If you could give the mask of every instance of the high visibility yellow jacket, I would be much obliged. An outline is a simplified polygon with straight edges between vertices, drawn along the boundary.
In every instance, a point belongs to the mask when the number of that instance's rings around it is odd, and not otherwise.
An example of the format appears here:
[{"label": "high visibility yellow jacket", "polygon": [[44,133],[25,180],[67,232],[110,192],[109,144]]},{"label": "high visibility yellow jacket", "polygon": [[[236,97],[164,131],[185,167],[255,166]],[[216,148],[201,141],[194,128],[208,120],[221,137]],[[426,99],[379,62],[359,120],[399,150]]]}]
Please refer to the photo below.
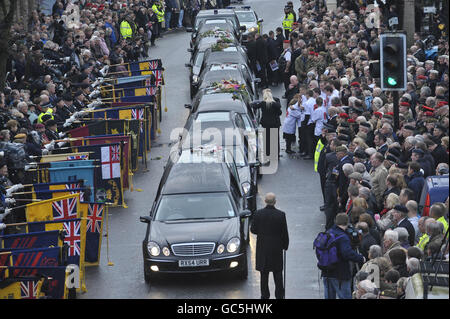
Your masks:
[{"label": "high visibility yellow jacket", "polygon": [[429,237],[427,234],[423,234],[419,239],[418,244],[417,242],[416,247],[417,247],[423,250],[421,251],[424,251],[426,245],[429,241],[430,238]]},{"label": "high visibility yellow jacket", "polygon": [[51,108],[47,108],[49,109],[45,112],[41,112],[43,113],[39,114],[38,119],[37,118],[38,123],[43,123],[42,117],[45,115],[50,115],[52,120],[54,119],[54,116],[52,115],[53,111]]},{"label": "high visibility yellow jacket", "polygon": [[291,12],[286,15],[285,16],[283,22],[283,29],[290,31],[292,31],[294,22],[294,14]]},{"label": "high visibility yellow jacket", "polygon": [[320,154],[324,146],[324,145],[320,139],[319,140],[316,146],[314,157],[314,171],[317,172],[319,158],[320,156]]},{"label": "high visibility yellow jacket", "polygon": [[152,9],[157,16],[158,20],[158,22],[163,22],[165,21],[164,16],[165,12],[164,11],[164,7],[163,9],[160,5],[154,4],[153,3]]},{"label": "high visibility yellow jacket", "polygon": [[443,230],[444,234],[445,234],[449,226],[447,221],[443,215],[442,217],[438,218],[437,221],[442,223],[444,226],[444,232]]},{"label": "high visibility yellow jacket", "polygon": [[133,34],[133,31],[130,24],[125,20],[123,20],[120,25],[120,32],[123,38],[131,38]]}]

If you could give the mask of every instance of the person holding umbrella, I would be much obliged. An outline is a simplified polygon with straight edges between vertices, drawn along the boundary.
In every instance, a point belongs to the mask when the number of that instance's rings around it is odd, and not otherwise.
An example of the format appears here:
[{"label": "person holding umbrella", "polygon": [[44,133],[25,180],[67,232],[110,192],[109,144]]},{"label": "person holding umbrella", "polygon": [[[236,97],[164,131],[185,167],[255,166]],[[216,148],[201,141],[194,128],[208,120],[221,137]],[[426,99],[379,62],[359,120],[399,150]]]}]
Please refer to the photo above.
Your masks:
[{"label": "person holding umbrella", "polygon": [[266,207],[257,211],[254,215],[251,227],[251,232],[257,235],[256,254],[256,270],[260,271],[261,279],[261,299],[269,299],[270,293],[268,284],[269,274],[272,271],[275,284],[275,297],[278,299],[285,299],[285,288],[282,273],[285,268],[283,258],[283,250],[287,251],[289,244],[289,238],[285,213],[275,208],[276,200],[275,194],[271,193],[267,193],[265,197]]}]

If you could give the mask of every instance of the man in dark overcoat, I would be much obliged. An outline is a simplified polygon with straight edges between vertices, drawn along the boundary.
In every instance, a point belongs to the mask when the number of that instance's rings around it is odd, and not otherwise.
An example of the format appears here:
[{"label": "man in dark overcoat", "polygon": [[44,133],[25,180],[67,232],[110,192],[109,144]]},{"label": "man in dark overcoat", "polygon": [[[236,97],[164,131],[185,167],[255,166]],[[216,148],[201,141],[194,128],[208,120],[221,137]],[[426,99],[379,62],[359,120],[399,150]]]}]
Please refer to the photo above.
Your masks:
[{"label": "man in dark overcoat", "polygon": [[261,299],[269,299],[270,293],[268,283],[269,273],[273,272],[275,287],[275,297],[278,299],[284,299],[284,289],[282,276],[283,266],[283,250],[288,250],[289,239],[285,213],[275,208],[276,198],[273,193],[268,193],[265,197],[266,207],[257,211],[254,216],[251,226],[251,232],[257,235],[256,254],[256,270],[260,271],[261,279]]}]

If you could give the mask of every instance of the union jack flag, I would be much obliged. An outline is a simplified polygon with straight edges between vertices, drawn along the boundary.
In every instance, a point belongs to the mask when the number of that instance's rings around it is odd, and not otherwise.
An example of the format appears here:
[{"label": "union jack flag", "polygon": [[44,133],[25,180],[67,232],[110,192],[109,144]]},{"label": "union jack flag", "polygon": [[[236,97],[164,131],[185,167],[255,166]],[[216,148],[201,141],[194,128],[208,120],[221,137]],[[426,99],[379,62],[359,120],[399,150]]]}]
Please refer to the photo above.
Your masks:
[{"label": "union jack flag", "polygon": [[[73,183],[75,184],[66,184],[65,187],[67,190],[78,189],[82,188],[82,185],[78,183]],[[75,194],[79,193],[80,195],[80,200],[83,200],[84,198],[84,192],[80,191],[71,191],[70,194]]]},{"label": "union jack flag", "polygon": [[149,70],[153,70],[158,69],[158,61],[156,60],[150,60],[152,61],[148,61],[149,69]]},{"label": "union jack flag", "polygon": [[73,256],[80,256],[81,254],[81,238],[80,231],[81,221],[79,220],[73,220],[75,221],[64,222],[63,225],[66,235],[64,239],[64,243],[66,243],[69,245],[68,256],[72,257]]},{"label": "union jack flag", "polygon": [[160,70],[156,70],[152,72],[155,76],[155,84],[156,86],[160,86],[162,83],[162,71]]},{"label": "union jack flag", "polygon": [[68,198],[52,202],[52,204],[53,216],[54,220],[59,220],[76,218],[77,216],[77,197],[73,197],[75,198]]},{"label": "union jack flag", "polygon": [[30,280],[28,281],[22,281],[20,282],[21,294],[21,299],[37,299],[37,293],[38,281],[34,281]]},{"label": "union jack flag", "polygon": [[101,225],[103,218],[104,205],[102,204],[89,204],[88,209],[88,214],[87,219],[88,217],[87,227],[88,231],[100,233],[101,231]]},{"label": "union jack flag", "polygon": [[120,163],[120,146],[118,145],[114,146],[110,146],[111,158],[112,161],[114,162],[119,161]]},{"label": "union jack flag", "polygon": [[70,155],[72,156],[67,156],[67,160],[86,160],[88,159],[88,155]]},{"label": "union jack flag", "polygon": [[138,119],[140,124],[140,128],[141,134],[143,131],[143,124],[141,120],[144,120],[144,109],[142,108],[138,109],[133,109],[131,110],[131,114],[133,119]]}]

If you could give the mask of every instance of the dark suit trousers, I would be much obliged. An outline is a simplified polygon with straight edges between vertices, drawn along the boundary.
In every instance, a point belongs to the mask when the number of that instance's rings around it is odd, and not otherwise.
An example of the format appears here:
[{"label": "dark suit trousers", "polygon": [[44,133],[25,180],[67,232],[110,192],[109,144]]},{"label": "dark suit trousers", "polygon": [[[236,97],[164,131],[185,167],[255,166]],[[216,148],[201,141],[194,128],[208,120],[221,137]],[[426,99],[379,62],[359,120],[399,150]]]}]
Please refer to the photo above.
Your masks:
[{"label": "dark suit trousers", "polygon": [[[284,293],[283,280],[282,271],[278,271],[280,272],[273,272],[273,276],[275,284],[275,295],[276,299],[284,299]],[[261,286],[261,299],[269,299],[270,297],[270,292],[268,283],[269,279],[269,272],[260,272],[261,278],[260,282]]]},{"label": "dark suit trousers", "polygon": [[334,183],[326,182],[325,185],[325,208],[326,222],[325,229],[327,230],[331,228],[334,224],[334,220],[337,213],[338,208],[337,191],[337,185]]},{"label": "dark suit trousers", "polygon": [[[271,140],[270,131],[271,133],[271,128],[265,128],[265,140],[264,138],[265,143],[264,147],[266,156],[271,156],[271,153],[275,151],[270,149]],[[280,154],[280,149],[279,132],[279,128],[277,128],[276,132],[276,136],[271,137],[273,138],[277,141],[278,147],[278,156],[277,154],[278,158]]]}]

